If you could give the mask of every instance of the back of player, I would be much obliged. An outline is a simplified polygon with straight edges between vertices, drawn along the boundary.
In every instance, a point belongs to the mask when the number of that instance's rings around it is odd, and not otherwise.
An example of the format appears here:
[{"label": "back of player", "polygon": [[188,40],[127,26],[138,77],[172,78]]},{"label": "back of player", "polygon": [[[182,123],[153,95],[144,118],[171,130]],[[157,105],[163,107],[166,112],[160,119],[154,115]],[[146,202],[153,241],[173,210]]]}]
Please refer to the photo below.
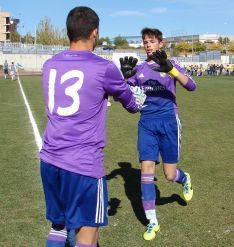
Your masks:
[{"label": "back of player", "polygon": [[[123,94],[122,98],[127,102],[132,96],[126,85],[122,85],[122,77],[120,73],[112,62],[102,58],[89,51],[79,51],[67,50],[57,55],[46,63],[43,69],[43,88],[47,114],[50,120],[48,121],[44,136],[45,141],[41,153],[41,158],[61,168],[88,176],[99,178],[104,176],[103,159],[103,155],[102,150],[105,145],[105,126],[107,102],[107,93],[112,94]],[[57,148],[57,143],[59,143],[60,149]],[[136,107],[133,111],[137,111]],[[134,106],[134,101],[131,105]]]},{"label": "back of player", "polygon": [[69,12],[67,19],[68,36],[70,40],[70,49],[56,55],[45,63],[43,67],[43,90],[45,102],[45,108],[48,119],[44,134],[44,140],[42,149],[40,153],[41,163],[41,174],[46,203],[46,218],[52,222],[52,227],[47,239],[46,247],[64,247],[67,236],[67,229],[76,231],[76,247],[93,247],[97,245],[98,235],[98,227],[107,225],[107,206],[108,202],[107,189],[103,160],[103,151],[106,141],[105,133],[107,102],[108,95],[114,96],[130,112],[137,112],[140,106],[125,81],[120,71],[113,62],[99,57],[92,52],[97,42],[99,21],[97,14],[91,9],[87,7],[77,7]]}]

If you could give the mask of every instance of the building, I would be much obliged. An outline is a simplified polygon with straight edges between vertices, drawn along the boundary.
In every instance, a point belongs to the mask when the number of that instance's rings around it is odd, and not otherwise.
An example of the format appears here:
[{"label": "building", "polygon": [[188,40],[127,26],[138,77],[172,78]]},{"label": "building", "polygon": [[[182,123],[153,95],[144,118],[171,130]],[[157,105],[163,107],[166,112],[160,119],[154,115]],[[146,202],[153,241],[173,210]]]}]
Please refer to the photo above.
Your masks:
[{"label": "building", "polygon": [[11,24],[10,13],[6,12],[0,11],[0,42],[5,42],[10,40],[10,30]]},{"label": "building", "polygon": [[184,41],[190,43],[198,42],[207,43],[216,43],[218,42],[220,37],[223,38],[227,37],[230,41],[234,41],[234,36],[227,35],[213,34],[197,34],[195,35],[191,35],[179,36],[169,37],[165,38],[165,40],[168,46],[171,47],[171,46],[176,44],[181,41]]},{"label": "building", "polygon": [[129,47],[137,48],[142,47],[143,47],[142,37],[140,36],[125,36],[122,38],[126,39],[129,45]]},{"label": "building", "polygon": [[[227,35],[211,34],[197,34],[193,35],[187,35],[179,36],[165,37],[164,39],[168,47],[169,46],[170,47],[181,41],[184,41],[190,43],[198,42],[207,43],[216,43],[221,36],[222,38],[229,37],[227,38],[231,41],[234,41],[234,36]],[[143,47],[142,37],[140,36],[125,36],[122,38],[126,39],[129,44],[130,47],[138,48],[139,47]]]}]

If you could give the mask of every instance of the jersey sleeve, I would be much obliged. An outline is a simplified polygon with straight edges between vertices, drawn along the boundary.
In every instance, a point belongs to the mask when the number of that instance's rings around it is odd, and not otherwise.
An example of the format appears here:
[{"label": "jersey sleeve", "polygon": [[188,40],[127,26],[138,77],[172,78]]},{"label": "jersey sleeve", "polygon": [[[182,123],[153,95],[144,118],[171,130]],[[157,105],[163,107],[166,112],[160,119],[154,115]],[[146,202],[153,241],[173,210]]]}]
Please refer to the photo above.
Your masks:
[{"label": "jersey sleeve", "polygon": [[196,83],[190,76],[187,72],[186,69],[181,66],[177,61],[171,60],[172,63],[175,68],[181,73],[187,76],[188,78],[188,80],[186,84],[184,85],[181,84],[183,87],[189,91],[195,91],[196,89]]},{"label": "jersey sleeve", "polygon": [[107,66],[105,75],[104,88],[106,91],[108,95],[113,96],[115,100],[120,101],[124,108],[126,108],[128,111],[133,113],[139,111],[138,106],[132,92],[131,91],[129,86],[125,81],[120,71],[117,67],[113,62],[110,62]]}]

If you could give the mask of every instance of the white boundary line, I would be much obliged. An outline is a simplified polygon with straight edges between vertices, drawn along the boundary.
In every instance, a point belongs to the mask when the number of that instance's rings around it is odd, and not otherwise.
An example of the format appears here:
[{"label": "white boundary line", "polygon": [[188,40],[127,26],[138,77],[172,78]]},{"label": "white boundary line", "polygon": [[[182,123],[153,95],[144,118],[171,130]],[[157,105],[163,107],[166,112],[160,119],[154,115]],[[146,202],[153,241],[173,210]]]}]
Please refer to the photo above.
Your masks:
[{"label": "white boundary line", "polygon": [[42,146],[42,139],[39,132],[37,125],[34,118],[30,107],[28,101],[26,97],[22,86],[21,83],[19,75],[17,75],[17,79],[20,89],[20,90],[22,94],[22,96],[24,100],[25,105],[27,109],[29,117],[33,130],[35,140],[39,151],[41,150]]}]

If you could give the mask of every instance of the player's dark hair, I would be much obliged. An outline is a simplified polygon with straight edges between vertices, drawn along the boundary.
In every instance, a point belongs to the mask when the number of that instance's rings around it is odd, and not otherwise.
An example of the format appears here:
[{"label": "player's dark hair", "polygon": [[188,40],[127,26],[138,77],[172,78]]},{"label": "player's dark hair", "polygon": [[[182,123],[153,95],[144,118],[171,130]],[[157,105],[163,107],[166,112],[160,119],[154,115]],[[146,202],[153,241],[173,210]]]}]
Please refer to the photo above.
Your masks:
[{"label": "player's dark hair", "polygon": [[156,38],[161,42],[163,40],[163,36],[162,32],[158,29],[156,29],[145,27],[147,28],[142,29],[141,33],[143,41],[146,35],[152,36],[156,36],[154,37]]},{"label": "player's dark hair", "polygon": [[90,38],[91,32],[95,29],[99,27],[99,18],[95,11],[88,7],[80,6],[82,7],[76,7],[71,10],[68,14],[66,22],[67,30],[67,34],[70,41],[71,42],[75,42],[79,40],[86,40]]}]

